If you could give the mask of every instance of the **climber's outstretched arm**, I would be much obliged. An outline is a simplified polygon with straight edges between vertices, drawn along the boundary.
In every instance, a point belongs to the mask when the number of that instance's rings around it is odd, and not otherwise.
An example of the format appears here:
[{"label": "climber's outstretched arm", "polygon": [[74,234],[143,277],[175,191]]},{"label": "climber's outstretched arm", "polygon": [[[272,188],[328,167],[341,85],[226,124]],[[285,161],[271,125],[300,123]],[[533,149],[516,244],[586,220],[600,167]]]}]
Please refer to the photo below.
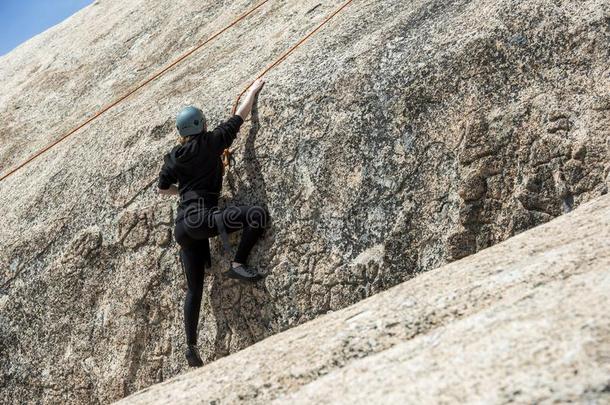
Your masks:
[{"label": "climber's outstretched arm", "polygon": [[237,110],[235,115],[239,115],[244,121],[248,117],[251,111],[256,97],[266,82],[262,79],[259,79],[253,83]]}]

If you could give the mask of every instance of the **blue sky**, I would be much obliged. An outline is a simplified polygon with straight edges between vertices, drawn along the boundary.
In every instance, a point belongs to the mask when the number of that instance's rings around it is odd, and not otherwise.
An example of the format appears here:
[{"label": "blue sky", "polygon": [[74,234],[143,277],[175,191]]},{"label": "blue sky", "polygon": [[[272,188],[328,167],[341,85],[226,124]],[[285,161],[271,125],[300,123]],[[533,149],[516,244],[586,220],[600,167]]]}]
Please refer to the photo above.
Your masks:
[{"label": "blue sky", "polygon": [[22,43],[34,36],[57,24],[84,7],[94,1],[92,0],[0,0],[0,55],[4,55]]}]

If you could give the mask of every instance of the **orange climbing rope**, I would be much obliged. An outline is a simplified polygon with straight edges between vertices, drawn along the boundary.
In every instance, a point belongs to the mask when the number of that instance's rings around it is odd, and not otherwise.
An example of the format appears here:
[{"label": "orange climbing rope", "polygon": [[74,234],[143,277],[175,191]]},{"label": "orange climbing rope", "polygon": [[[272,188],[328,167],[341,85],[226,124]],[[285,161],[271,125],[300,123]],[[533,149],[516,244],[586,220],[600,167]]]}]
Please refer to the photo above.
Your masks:
[{"label": "orange climbing rope", "polygon": [[271,0],[263,0],[248,11],[236,18],[233,22],[202,42],[198,45],[175,60],[166,67],[111,103],[104,107],[88,119],[55,141],[35,153],[23,162],[0,177],[1,182],[18,171],[37,158],[80,130],[129,97],[141,89],[162,76],[167,72],[207,44],[240,22]]},{"label": "orange climbing rope", "polygon": [[[35,153],[23,162],[0,177],[1,182],[18,171],[30,163],[34,160],[100,117],[108,111],[116,106],[141,89],[162,76],[170,70],[207,44],[234,26],[266,4],[269,0],[263,0],[245,13],[235,19],[233,22],[202,42],[198,45],[175,60],[166,67],[100,110],[91,117],[55,141]],[[284,53],[255,78],[240,94],[235,101],[232,111],[233,115],[236,112],[239,102],[242,97],[253,83],[264,76],[271,70],[286,60],[288,56],[322,28],[331,20],[348,6],[354,0],[347,0],[341,6],[328,16],[314,29]],[[228,149],[223,152],[223,162],[226,168],[230,166],[230,157],[231,153]]]},{"label": "orange climbing rope", "polygon": [[[252,85],[257,80],[263,77],[271,70],[286,60],[291,53],[292,53],[322,28],[331,20],[348,6],[354,0],[346,0],[341,6],[328,16],[315,28],[294,45],[285,52],[277,59],[260,73],[251,83],[247,85],[237,98],[232,109],[232,115],[236,112],[238,107],[239,101]],[[226,149],[223,154],[223,163],[225,167],[230,167],[231,157],[231,153],[229,149]]]}]

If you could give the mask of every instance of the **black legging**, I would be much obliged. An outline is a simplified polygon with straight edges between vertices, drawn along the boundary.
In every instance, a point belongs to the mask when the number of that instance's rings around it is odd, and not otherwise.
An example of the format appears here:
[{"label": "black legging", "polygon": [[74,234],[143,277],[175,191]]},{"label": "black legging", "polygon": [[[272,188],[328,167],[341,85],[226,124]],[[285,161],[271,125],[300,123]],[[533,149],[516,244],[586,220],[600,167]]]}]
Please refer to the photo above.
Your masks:
[{"label": "black legging", "polygon": [[[208,211],[199,211],[195,210],[187,213],[185,217],[176,223],[175,230],[175,239],[182,248],[180,254],[186,277],[188,288],[184,305],[184,319],[187,344],[197,344],[197,332],[203,289],[204,272],[206,257],[207,239],[218,235],[215,216]],[[230,207],[222,211],[222,220],[228,234],[243,229],[243,233],[236,253],[234,261],[245,264],[251,250],[262,234],[267,225],[268,217],[266,210],[258,206],[243,206],[239,207]]]}]

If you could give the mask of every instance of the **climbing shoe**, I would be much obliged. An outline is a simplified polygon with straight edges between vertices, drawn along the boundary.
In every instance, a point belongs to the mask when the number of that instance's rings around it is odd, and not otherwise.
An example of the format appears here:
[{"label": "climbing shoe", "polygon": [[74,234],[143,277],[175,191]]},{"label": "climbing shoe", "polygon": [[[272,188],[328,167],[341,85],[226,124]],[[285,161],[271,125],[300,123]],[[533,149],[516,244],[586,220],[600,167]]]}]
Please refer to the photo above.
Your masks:
[{"label": "climbing shoe", "polygon": [[203,366],[203,362],[200,356],[198,348],[194,345],[188,345],[187,350],[186,348],[185,354],[189,367],[199,367]]},{"label": "climbing shoe", "polygon": [[254,282],[261,280],[264,277],[254,268],[243,265],[241,265],[234,267],[231,264],[229,270],[224,274],[230,278],[237,279],[245,281]]}]

